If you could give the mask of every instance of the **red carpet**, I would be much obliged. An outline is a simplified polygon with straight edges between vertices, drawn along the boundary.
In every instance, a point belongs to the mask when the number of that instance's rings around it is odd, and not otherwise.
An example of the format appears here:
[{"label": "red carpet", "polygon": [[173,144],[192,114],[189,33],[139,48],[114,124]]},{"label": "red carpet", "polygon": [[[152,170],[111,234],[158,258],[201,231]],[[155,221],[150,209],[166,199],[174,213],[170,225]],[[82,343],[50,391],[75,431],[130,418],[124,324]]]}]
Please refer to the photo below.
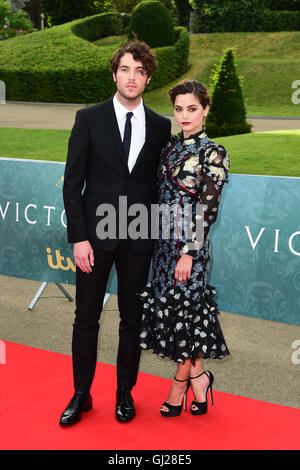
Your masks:
[{"label": "red carpet", "polygon": [[[21,345],[6,342],[6,364],[0,364],[0,450],[7,450],[137,450],[155,450],[170,449],[189,450],[200,449],[213,450],[282,449],[299,450],[300,410],[219,392],[214,393],[215,405],[209,408],[208,414],[201,417],[193,417],[189,411],[183,412],[180,417],[169,419],[162,418],[159,413],[160,405],[167,395],[170,383],[167,379],[141,373],[133,394],[138,415],[131,423],[119,424],[114,417],[116,379],[114,366],[98,363],[92,391],[95,406],[90,412],[84,413],[81,421],[71,428],[62,428],[58,426],[59,416],[73,393],[71,357]],[[193,397],[190,393],[189,403]]]}]

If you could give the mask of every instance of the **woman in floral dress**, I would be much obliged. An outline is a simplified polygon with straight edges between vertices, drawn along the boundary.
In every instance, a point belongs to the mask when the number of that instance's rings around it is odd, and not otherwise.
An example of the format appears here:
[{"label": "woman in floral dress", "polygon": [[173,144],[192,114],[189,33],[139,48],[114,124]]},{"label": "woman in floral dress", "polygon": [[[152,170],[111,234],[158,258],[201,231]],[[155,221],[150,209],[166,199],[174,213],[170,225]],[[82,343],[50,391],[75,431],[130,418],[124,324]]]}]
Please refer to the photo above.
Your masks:
[{"label": "woman in floral dress", "polygon": [[183,402],[186,410],[187,389],[191,386],[194,396],[191,406],[191,413],[198,416],[207,412],[207,394],[209,390],[212,404],[212,385],[214,378],[210,371],[204,371],[202,367],[202,359],[211,358],[222,358],[230,354],[224,339],[219,323],[217,306],[212,297],[215,293],[214,288],[207,283],[210,259],[210,242],[208,235],[210,227],[216,220],[220,198],[224,182],[228,182],[229,158],[224,147],[211,141],[206,134],[202,123],[209,110],[209,98],[206,88],[198,82],[189,80],[175,86],[169,92],[174,108],[174,116],[182,130],[180,134],[172,137],[163,151],[158,175],[159,187],[159,236],[155,243],[152,280],[139,295],[143,312],[140,336],[140,348],[145,349],[152,349],[155,354],[177,362],[177,368],[168,397],[162,406],[160,411],[163,417],[176,417],[181,413]]}]

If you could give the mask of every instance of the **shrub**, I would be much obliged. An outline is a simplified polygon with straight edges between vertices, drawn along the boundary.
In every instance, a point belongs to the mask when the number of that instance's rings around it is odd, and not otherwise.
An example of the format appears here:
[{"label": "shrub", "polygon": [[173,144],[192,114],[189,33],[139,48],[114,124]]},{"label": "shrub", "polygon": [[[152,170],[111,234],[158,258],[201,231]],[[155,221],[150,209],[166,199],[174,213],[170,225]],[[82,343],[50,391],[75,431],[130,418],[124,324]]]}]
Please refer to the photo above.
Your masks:
[{"label": "shrub", "polygon": [[29,32],[33,30],[33,23],[29,20],[26,12],[22,10],[17,11],[13,13],[12,10],[12,3],[2,0],[0,0],[0,35],[4,38],[10,38],[15,36],[21,31],[29,31]]},{"label": "shrub", "polygon": [[300,0],[266,0],[266,6],[271,10],[278,10],[293,11],[300,10]]},{"label": "shrub", "polygon": [[241,88],[234,62],[233,49],[227,48],[219,66],[216,67],[212,75],[212,103],[206,121],[206,129],[209,136],[213,137],[240,134],[251,132],[251,124],[247,123],[246,118],[246,112]]},{"label": "shrub", "polygon": [[[109,65],[110,59],[115,50],[113,46],[99,47],[86,41],[87,38],[97,39],[111,30],[120,33],[120,21],[124,15],[107,13],[78,20],[38,32],[31,33],[21,38],[15,38],[0,42],[0,79],[6,83],[6,100],[41,102],[82,103],[90,103],[103,101],[113,95],[115,91],[115,85],[112,78]],[[178,77],[186,70],[189,51],[189,36],[187,30],[183,28],[176,28],[176,43],[172,46],[154,49],[159,65],[147,89],[152,89],[162,86],[174,78]]]},{"label": "shrub", "polygon": [[193,23],[193,32],[219,32],[258,31],[290,31],[300,29],[300,11],[272,11],[266,8],[267,0],[262,1],[258,0],[228,0],[225,2],[222,0],[193,0],[193,3],[195,11]]},{"label": "shrub", "polygon": [[135,37],[139,40],[146,42],[151,48],[166,46],[174,44],[175,40],[174,29],[172,17],[170,12],[161,2],[157,1],[146,0],[140,3],[133,9],[130,20],[128,37],[131,39]]},{"label": "shrub", "polygon": [[274,31],[295,31],[300,30],[300,11],[276,11],[266,10],[262,21],[260,30],[269,32]]},{"label": "shrub", "polygon": [[123,23],[121,13],[110,13],[102,14],[86,18],[86,20],[75,23],[71,29],[73,33],[82,38],[88,41],[92,42],[107,36],[114,35],[121,35],[123,32]]}]

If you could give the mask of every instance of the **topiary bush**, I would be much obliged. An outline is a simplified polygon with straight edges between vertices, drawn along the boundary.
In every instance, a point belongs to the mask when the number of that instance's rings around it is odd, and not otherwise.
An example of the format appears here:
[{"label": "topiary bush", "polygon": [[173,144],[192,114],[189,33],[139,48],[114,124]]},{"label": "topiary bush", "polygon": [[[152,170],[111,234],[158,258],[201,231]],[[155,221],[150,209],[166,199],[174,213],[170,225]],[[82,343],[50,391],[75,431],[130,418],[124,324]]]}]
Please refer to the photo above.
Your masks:
[{"label": "topiary bush", "polygon": [[228,47],[225,52],[219,66],[216,67],[212,75],[212,101],[210,109],[206,119],[206,131],[210,137],[215,137],[239,134],[247,133],[251,132],[252,125],[246,121],[246,113],[241,86],[236,71],[234,62],[233,49]]},{"label": "topiary bush", "polygon": [[95,41],[101,38],[112,35],[121,35],[124,31],[122,17],[120,13],[110,12],[103,14],[89,17],[82,21],[75,23],[71,29],[73,33],[79,37],[91,42]]},{"label": "topiary bush", "polygon": [[148,44],[152,48],[166,46],[174,44],[175,40],[173,21],[170,11],[159,1],[146,0],[140,3],[133,9],[130,20],[129,27],[128,38],[131,39],[135,38]]}]

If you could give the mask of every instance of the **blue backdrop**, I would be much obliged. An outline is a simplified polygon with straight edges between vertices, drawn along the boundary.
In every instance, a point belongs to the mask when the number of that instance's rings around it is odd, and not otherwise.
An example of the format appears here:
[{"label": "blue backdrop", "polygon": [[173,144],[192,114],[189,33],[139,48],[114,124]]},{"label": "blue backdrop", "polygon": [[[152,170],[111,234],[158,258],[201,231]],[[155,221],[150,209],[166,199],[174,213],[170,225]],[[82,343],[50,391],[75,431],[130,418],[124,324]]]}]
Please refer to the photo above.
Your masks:
[{"label": "blue backdrop", "polygon": [[[224,186],[218,219],[212,228],[210,234],[212,245],[212,259],[210,283],[217,287],[217,299],[220,310],[276,321],[300,325],[300,178],[230,174],[230,183]],[[29,160],[8,159],[0,158],[0,274],[46,282],[75,283],[75,267],[72,255],[72,246],[67,243],[62,191],[64,164],[60,163]],[[116,272],[112,270],[107,291],[116,294]]]}]

